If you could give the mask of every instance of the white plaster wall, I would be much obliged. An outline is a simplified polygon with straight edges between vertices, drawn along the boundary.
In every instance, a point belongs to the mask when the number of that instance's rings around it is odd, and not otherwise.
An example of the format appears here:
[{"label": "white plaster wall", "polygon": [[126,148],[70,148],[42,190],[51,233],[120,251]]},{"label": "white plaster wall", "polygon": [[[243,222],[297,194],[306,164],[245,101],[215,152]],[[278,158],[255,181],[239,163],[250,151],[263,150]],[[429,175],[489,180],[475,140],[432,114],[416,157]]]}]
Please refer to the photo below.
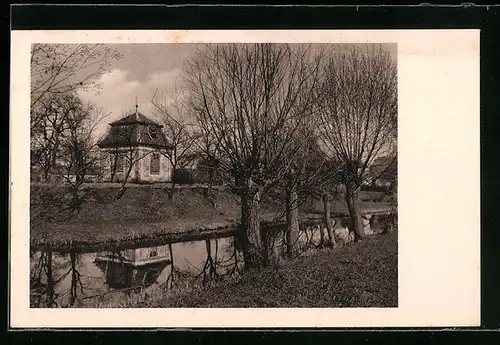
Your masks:
[{"label": "white plaster wall", "polygon": [[141,157],[145,157],[139,162],[139,172],[141,181],[156,182],[166,182],[171,181],[171,166],[167,158],[160,154],[160,173],[156,175],[150,173],[150,162],[152,154],[154,151],[154,149],[145,147],[140,147],[140,153]]},{"label": "white plaster wall", "polygon": [[[112,161],[111,157],[115,154],[109,150],[101,150],[101,168],[103,171],[103,181],[111,181],[111,169]],[[127,158],[124,158],[124,166],[122,172],[116,172],[114,180],[116,182],[121,182],[125,177],[129,166],[129,162]],[[132,182],[136,180],[137,174],[135,167],[133,167],[127,179]]]},{"label": "white plaster wall", "polygon": [[[150,173],[150,164],[151,154],[155,150],[147,147],[138,147],[138,157],[143,157],[135,163],[131,171],[129,177],[129,182],[138,182],[142,181],[151,182],[167,182],[171,181],[172,171],[171,165],[166,157],[160,154],[160,172],[157,176]],[[103,172],[103,181],[110,181],[111,177],[111,157],[113,153],[108,150],[101,150],[101,168]],[[124,159],[124,167],[123,172],[116,172],[115,177],[115,182],[121,182],[125,177],[128,167],[128,163],[127,159]]]},{"label": "white plaster wall", "polygon": [[150,254],[151,252],[156,251],[157,255],[154,257],[167,257],[170,255],[169,252],[168,245],[164,245],[160,246],[156,246],[143,248],[139,248],[134,250],[134,260],[137,261],[146,260],[150,259]]}]

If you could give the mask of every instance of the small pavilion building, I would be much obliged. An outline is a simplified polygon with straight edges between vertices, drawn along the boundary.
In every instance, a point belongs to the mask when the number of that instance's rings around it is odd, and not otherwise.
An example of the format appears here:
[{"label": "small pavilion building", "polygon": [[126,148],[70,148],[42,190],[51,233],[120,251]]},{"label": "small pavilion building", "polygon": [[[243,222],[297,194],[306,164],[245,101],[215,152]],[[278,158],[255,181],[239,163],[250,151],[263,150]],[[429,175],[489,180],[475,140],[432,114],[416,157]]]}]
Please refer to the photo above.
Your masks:
[{"label": "small pavilion building", "polygon": [[163,126],[147,117],[139,112],[136,105],[136,112],[110,123],[109,133],[97,144],[101,151],[101,161],[103,181],[120,182],[125,180],[137,183],[146,182],[166,182],[171,181],[172,175],[172,167],[164,153],[172,148],[162,130]]},{"label": "small pavilion building", "polygon": [[107,284],[113,288],[146,287],[154,283],[158,278],[165,267],[171,264],[169,246],[165,245],[157,246],[124,250],[120,252],[101,253],[95,257],[94,262],[104,273]]}]

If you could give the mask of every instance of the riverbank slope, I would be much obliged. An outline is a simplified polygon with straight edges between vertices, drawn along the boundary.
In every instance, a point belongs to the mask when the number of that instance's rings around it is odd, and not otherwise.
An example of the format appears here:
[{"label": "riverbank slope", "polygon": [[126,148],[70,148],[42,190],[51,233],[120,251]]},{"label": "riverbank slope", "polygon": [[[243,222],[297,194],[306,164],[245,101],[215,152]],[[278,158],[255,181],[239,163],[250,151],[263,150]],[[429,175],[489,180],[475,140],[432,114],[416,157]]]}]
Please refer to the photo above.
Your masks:
[{"label": "riverbank slope", "polygon": [[[72,194],[60,186],[48,186],[32,185],[30,196],[30,241],[32,249],[60,251],[94,252],[108,250],[115,248],[140,247],[146,245],[172,243],[177,241],[196,240],[206,237],[229,236],[238,224],[240,216],[239,197],[226,188],[214,188],[209,191],[201,186],[178,186],[170,199],[170,187],[160,185],[144,185],[130,186],[121,198],[115,199],[120,184],[113,185],[107,184],[98,187],[94,185],[87,186],[80,191],[81,206],[75,211],[70,208]],[[285,209],[280,200],[266,201],[262,207],[262,221],[274,223],[284,219]],[[393,207],[389,203],[377,202],[362,202],[361,206],[363,210],[387,209]],[[301,213],[321,215],[322,210],[321,202],[314,202],[302,208]],[[332,203],[332,213],[347,214],[347,208],[342,201]]]},{"label": "riverbank slope", "polygon": [[398,250],[397,231],[388,234],[372,236],[361,242],[335,249],[324,249],[311,252],[306,256],[289,261],[280,266],[270,267],[248,273],[242,276],[240,280],[235,282],[225,281],[206,287],[167,297],[159,291],[145,300],[130,300],[126,307],[157,308],[281,308],[305,307],[309,308],[372,307],[398,307]]}]

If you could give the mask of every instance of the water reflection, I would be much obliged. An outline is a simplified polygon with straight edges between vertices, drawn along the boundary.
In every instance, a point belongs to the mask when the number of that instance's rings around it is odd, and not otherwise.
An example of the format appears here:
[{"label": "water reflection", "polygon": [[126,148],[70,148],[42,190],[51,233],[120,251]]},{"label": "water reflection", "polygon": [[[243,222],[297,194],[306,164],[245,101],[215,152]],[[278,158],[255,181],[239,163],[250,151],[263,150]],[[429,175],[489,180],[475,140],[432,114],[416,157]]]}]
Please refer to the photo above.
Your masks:
[{"label": "water reflection", "polygon": [[[70,307],[85,306],[87,301],[114,293],[129,294],[138,290],[144,290],[157,283],[169,289],[180,289],[191,284],[205,284],[209,281],[241,273],[243,269],[243,255],[236,247],[233,237],[177,243],[100,253],[77,253],[60,254],[49,252],[31,252],[31,307]],[[311,248],[320,247],[325,236],[324,225],[302,225],[297,240],[297,255],[301,255]],[[283,228],[274,228],[269,238],[270,248],[274,259],[282,258],[286,254]],[[381,223],[378,217],[373,217],[366,225],[375,233],[381,231]],[[335,228],[343,225],[340,218],[335,220]]]},{"label": "water reflection", "polygon": [[[79,304],[84,304],[85,300],[118,291],[128,293],[141,289],[145,289],[154,284],[159,284],[169,288],[179,288],[186,280],[195,281],[203,284],[210,280],[241,272],[243,263],[242,254],[234,248],[234,241],[232,237],[179,243],[109,252],[73,254],[59,254],[51,253],[50,265],[47,252],[36,252],[31,255],[31,303],[33,307],[60,306],[75,306]],[[47,274],[49,266],[51,273]],[[52,290],[49,297],[48,290]]]}]

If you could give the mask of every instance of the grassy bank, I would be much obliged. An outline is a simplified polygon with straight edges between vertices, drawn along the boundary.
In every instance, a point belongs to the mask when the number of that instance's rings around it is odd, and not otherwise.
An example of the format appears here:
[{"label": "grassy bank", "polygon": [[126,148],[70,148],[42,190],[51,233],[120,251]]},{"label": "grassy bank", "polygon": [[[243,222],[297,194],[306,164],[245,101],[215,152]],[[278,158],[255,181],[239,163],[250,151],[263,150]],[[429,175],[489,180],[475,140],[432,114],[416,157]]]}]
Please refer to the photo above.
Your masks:
[{"label": "grassy bank", "polygon": [[[206,236],[211,237],[233,231],[240,217],[240,207],[238,197],[225,189],[213,190],[208,197],[202,187],[178,188],[171,200],[168,196],[169,189],[158,185],[143,185],[131,186],[120,199],[114,198],[118,192],[116,186],[102,184],[98,188],[91,184],[81,191],[82,205],[76,213],[67,208],[69,193],[61,187],[32,185],[30,203],[30,239],[32,248],[49,248],[56,251],[63,251],[73,249],[85,252],[107,250],[112,248],[146,244],[163,243],[182,240],[189,233],[191,238]],[[284,208],[276,203],[267,202],[263,207],[263,221],[273,221],[284,217]],[[347,213],[347,208],[341,202],[332,205],[332,213]],[[322,213],[322,205],[319,203],[313,203],[303,212]],[[388,207],[382,203],[362,203],[362,209]]]},{"label": "grassy bank", "polygon": [[131,299],[125,307],[170,308],[174,307],[192,308],[196,307],[217,308],[241,308],[245,307],[266,308],[306,307],[310,308],[361,307],[398,307],[397,232],[390,234],[375,236],[358,243],[332,250],[328,249],[319,250],[281,265],[247,273],[238,281],[217,283],[211,286],[167,297],[159,289],[154,291],[146,301]]},{"label": "grassy bank", "polygon": [[[240,210],[238,198],[227,190],[214,190],[207,196],[203,188],[179,188],[171,199],[168,195],[168,190],[146,185],[130,187],[120,199],[115,198],[117,191],[114,187],[87,188],[82,191],[83,201],[78,211],[71,211],[66,207],[68,194],[62,187],[32,186],[30,200],[31,204],[30,215],[31,247],[36,248],[51,248],[56,251],[71,248],[84,251],[97,251],[133,243],[149,243],[160,242],[165,243],[187,233],[191,233],[213,237],[215,232],[226,232],[234,228],[239,218]],[[279,213],[276,205],[269,204],[264,207],[264,219],[271,220]]]}]

